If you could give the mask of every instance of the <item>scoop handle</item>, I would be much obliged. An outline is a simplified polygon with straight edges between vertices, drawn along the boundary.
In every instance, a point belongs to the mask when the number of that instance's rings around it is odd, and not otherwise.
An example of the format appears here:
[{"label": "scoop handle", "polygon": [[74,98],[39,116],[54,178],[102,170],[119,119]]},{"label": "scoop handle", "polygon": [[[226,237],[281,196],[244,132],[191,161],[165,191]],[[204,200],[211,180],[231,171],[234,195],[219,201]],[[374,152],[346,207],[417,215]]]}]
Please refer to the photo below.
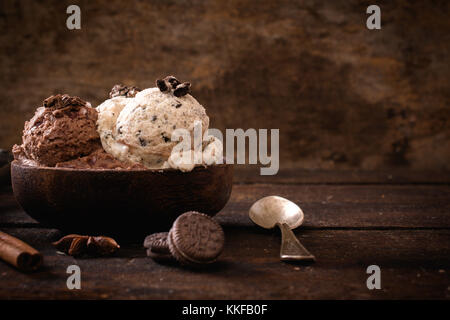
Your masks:
[{"label": "scoop handle", "polygon": [[278,226],[281,230],[282,236],[282,241],[280,253],[280,259],[283,261],[315,261],[315,257],[301,244],[292,231],[286,223],[278,224]]}]

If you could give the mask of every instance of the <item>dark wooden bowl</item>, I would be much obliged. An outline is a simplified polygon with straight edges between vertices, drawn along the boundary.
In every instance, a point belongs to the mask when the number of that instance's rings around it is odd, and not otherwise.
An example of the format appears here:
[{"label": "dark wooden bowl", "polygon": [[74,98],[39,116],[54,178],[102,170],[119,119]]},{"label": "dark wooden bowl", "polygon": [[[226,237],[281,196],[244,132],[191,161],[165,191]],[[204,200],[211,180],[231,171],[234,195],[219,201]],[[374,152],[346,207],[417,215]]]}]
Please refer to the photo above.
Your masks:
[{"label": "dark wooden bowl", "polygon": [[231,194],[233,175],[233,166],[225,164],[206,167],[196,167],[193,171],[185,173],[174,169],[156,170],[81,170],[66,168],[38,167],[23,165],[14,160],[11,165],[11,177],[13,189],[16,199],[29,215],[44,225],[59,229],[65,233],[76,233],[94,235],[105,235],[115,237],[121,240],[142,241],[144,236],[156,231],[167,231],[177,216],[187,211],[194,210],[211,215],[218,213],[226,204]]}]

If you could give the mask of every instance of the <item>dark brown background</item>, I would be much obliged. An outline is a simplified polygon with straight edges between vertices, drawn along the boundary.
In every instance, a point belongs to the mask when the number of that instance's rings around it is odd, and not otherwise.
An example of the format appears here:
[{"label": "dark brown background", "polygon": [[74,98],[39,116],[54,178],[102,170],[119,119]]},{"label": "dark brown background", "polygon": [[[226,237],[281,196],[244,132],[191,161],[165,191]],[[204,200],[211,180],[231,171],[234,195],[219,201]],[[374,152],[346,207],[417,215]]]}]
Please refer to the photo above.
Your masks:
[{"label": "dark brown background", "polygon": [[[0,5],[0,133],[0,148],[9,148],[20,139],[23,122],[30,117],[43,99],[54,93],[67,93],[80,96],[96,105],[106,98],[110,88],[118,82],[146,87],[152,86],[156,78],[171,74],[193,83],[194,96],[207,108],[213,128],[280,128],[280,159],[282,167],[383,169],[399,167],[417,170],[450,170],[449,82],[450,14],[449,1],[375,1],[382,9],[382,29],[370,31],[365,27],[366,9],[373,1],[294,1],[290,0],[226,1],[113,1],[2,1]],[[66,7],[71,4],[79,4],[82,11],[82,30],[71,31],[66,28]]]}]

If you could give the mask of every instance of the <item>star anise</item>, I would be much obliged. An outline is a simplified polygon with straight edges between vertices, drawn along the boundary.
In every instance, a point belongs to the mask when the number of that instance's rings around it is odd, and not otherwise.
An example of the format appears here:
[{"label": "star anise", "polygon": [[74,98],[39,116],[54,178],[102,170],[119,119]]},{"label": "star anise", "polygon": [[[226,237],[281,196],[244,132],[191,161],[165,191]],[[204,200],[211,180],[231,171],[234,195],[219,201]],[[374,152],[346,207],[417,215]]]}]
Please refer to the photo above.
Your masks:
[{"label": "star anise", "polygon": [[91,236],[74,234],[70,234],[65,236],[56,242],[52,243],[58,250],[72,256],[77,256],[85,254],[94,255],[110,255],[117,251],[120,247],[114,239],[109,237],[101,236]]}]

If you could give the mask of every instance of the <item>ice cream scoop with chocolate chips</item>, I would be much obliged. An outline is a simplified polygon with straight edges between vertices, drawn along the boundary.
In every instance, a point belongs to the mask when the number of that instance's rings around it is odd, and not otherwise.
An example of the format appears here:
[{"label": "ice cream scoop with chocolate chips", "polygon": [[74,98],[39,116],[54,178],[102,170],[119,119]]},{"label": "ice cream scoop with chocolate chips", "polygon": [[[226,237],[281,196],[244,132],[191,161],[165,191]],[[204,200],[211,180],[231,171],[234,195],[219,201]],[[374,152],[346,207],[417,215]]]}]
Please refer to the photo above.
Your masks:
[{"label": "ice cream scoop with chocolate chips", "polygon": [[[99,113],[97,125],[102,144],[104,149],[119,160],[142,164],[148,168],[154,168],[173,167],[185,171],[190,171],[194,167],[178,166],[176,162],[168,162],[174,147],[178,142],[172,140],[172,133],[177,129],[186,129],[191,135],[193,142],[194,125],[201,123],[201,137],[209,127],[209,119],[203,106],[193,97],[189,94],[190,83],[182,83],[172,76],[156,81],[157,87],[146,89],[136,93],[134,97],[111,95],[113,98],[107,100],[97,107]],[[217,155],[213,151],[213,156],[208,158],[207,162],[201,162],[205,164],[211,164],[216,163]],[[216,146],[219,142],[215,142],[214,149],[222,149]],[[122,88],[123,93],[130,91]],[[211,154],[210,146],[208,154]]]}]

